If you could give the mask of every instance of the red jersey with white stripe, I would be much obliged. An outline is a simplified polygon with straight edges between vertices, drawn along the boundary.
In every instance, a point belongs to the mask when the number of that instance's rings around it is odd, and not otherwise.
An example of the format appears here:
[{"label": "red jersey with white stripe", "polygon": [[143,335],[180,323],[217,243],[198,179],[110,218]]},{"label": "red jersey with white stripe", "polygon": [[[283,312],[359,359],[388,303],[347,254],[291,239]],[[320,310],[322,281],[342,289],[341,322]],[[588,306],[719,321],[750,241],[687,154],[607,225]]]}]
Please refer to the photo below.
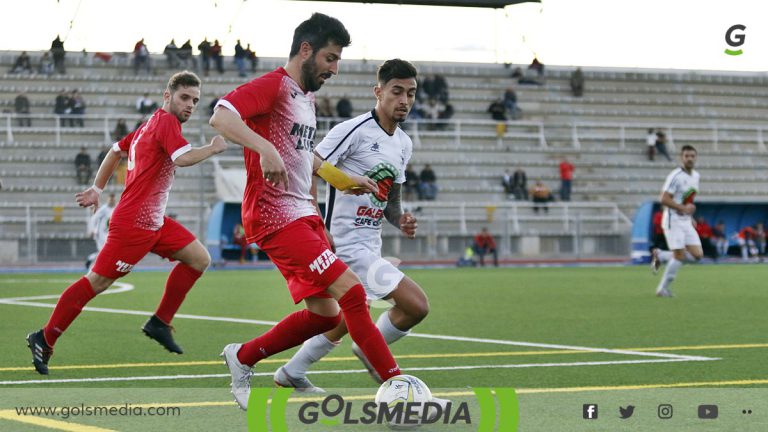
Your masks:
[{"label": "red jersey with white stripe", "polygon": [[264,180],[258,153],[245,148],[244,153],[247,178],[242,207],[242,219],[248,241],[257,243],[266,236],[283,228],[299,218],[317,214],[310,192],[312,169],[314,139],[316,124],[314,95],[310,92],[305,93],[282,67],[240,86],[219,100],[218,104],[238,114],[249,128],[274,145],[285,165],[290,180],[287,191],[282,183],[277,188]]},{"label": "red jersey with white stripe", "polygon": [[118,142],[114,144],[112,150],[116,152],[128,152],[126,186],[119,202],[113,213],[110,223],[128,225],[147,230],[158,231],[163,225],[163,219],[176,168],[173,160],[191,150],[191,146],[181,135],[181,124],[176,116],[159,108],[148,121]]}]

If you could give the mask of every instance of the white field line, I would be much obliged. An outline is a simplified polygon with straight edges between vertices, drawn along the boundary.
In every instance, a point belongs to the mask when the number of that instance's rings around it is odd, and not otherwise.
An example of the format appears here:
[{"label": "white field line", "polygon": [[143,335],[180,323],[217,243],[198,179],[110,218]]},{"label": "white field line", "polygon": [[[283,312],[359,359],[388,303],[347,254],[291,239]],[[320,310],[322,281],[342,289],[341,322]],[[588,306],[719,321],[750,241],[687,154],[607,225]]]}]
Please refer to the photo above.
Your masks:
[{"label": "white field line", "polygon": [[[489,344],[569,350],[646,357],[687,361],[697,361],[720,360],[717,358],[674,354],[655,352],[647,352],[578,346],[527,342],[481,338],[415,333],[410,333],[410,337]],[[185,314],[177,314],[174,318],[179,318],[211,321],[273,326],[278,322],[272,321]],[[0,299],[0,304],[5,304],[34,307],[54,308],[56,304],[32,302],[27,300],[57,299],[59,295],[47,295],[49,296],[17,297]],[[85,311],[119,314],[151,316],[154,312],[108,308],[84,307]],[[116,282],[117,288],[107,290],[101,295],[122,293],[133,290],[134,286],[126,283]]]},{"label": "white field line", "polygon": [[[687,359],[640,359],[634,360],[550,363],[512,364],[500,365],[474,365],[439,367],[417,367],[401,369],[408,372],[417,371],[438,371],[461,370],[490,369],[512,369],[523,368],[556,367],[597,366],[632,364],[659,363],[696,361],[707,361],[712,359],[691,360]],[[232,378],[229,373],[217,374],[175,375],[140,376],[128,377],[111,377],[68,379],[5,380],[0,381],[0,385],[45,384],[58,383],[112,382],[114,382],[198,379],[221,378]],[[368,373],[366,369],[354,369],[352,370],[329,370],[309,371],[308,373],[313,375],[330,374]],[[275,372],[256,372],[251,376],[273,376]]]}]

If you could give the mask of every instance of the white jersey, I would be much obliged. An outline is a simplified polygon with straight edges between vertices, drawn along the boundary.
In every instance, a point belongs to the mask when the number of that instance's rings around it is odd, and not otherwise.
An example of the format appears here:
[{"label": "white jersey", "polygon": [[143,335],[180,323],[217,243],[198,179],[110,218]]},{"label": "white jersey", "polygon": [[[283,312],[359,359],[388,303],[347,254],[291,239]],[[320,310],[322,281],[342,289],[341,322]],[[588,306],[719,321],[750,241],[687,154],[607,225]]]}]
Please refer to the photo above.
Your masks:
[{"label": "white jersey", "polygon": [[405,169],[412,154],[412,141],[402,129],[397,128],[391,136],[379,125],[374,110],[341,123],[332,128],[315,150],[319,156],[348,174],[366,176],[377,182],[379,191],[376,195],[366,194],[358,196],[344,194],[329,186],[327,192],[325,222],[333,237],[338,250],[351,245],[363,246],[378,255],[381,248],[381,232],[388,195],[393,183],[403,184],[405,180]]},{"label": "white jersey", "polygon": [[[693,169],[689,175],[683,168],[678,167],[668,175],[663,186],[663,192],[670,193],[676,203],[681,204],[693,203],[695,197],[699,189],[700,176],[698,172]],[[686,215],[680,214],[675,210],[664,207],[663,213],[662,224],[662,228],[668,228],[677,223],[692,225],[692,215]]]},{"label": "white jersey", "polygon": [[109,226],[109,222],[111,218],[114,208],[109,206],[108,204],[104,204],[93,215],[90,220],[90,230],[97,245],[97,250],[101,250],[107,238]]}]

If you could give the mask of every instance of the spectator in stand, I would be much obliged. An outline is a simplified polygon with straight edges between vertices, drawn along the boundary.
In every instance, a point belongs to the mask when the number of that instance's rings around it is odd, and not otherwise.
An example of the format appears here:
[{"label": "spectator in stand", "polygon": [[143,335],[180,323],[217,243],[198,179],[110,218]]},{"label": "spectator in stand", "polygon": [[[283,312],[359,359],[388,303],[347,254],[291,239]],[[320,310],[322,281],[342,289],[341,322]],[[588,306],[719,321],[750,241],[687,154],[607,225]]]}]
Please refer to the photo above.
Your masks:
[{"label": "spectator in stand", "polygon": [[60,126],[64,126],[70,123],[69,119],[66,119],[67,121],[61,116],[67,116],[69,113],[69,108],[70,104],[69,99],[69,94],[66,89],[62,89],[62,90],[57,96],[55,100],[54,113],[60,116],[59,121]]},{"label": "spectator in stand", "polygon": [[150,98],[149,93],[144,93],[142,97],[137,98],[136,107],[137,112],[143,115],[152,114],[158,108],[157,103]]},{"label": "spectator in stand", "polygon": [[666,242],[666,238],[663,231],[662,223],[663,213],[661,209],[658,209],[652,216],[651,230],[652,232],[650,251],[653,251],[653,249],[668,250],[668,246]]},{"label": "spectator in stand", "polygon": [[211,49],[211,45],[209,41],[205,38],[197,47],[200,52],[201,62],[201,66],[203,70],[204,75],[208,77],[210,69]]},{"label": "spectator in stand", "polygon": [[655,150],[656,148],[657,153],[664,155],[668,161],[672,160],[667,150],[667,145],[666,147],[667,140],[666,136],[663,131],[659,130],[656,133]]},{"label": "spectator in stand", "polygon": [[560,194],[561,201],[570,201],[571,199],[572,184],[574,169],[574,165],[565,157],[563,157],[559,166],[561,183]]},{"label": "spectator in stand", "polygon": [[426,74],[423,79],[421,83],[418,87],[423,94],[423,98],[427,100],[432,99],[437,99],[438,94],[434,74]]},{"label": "spectator in stand", "polygon": [[517,104],[517,98],[516,93],[512,87],[507,88],[503,96],[503,102],[508,115],[508,118],[514,120],[518,119],[522,117],[522,113]]},{"label": "spectator in stand", "polygon": [[646,138],[647,152],[647,156],[649,161],[654,161],[656,152],[656,142],[657,138],[655,129],[649,127],[648,132]]},{"label": "spectator in stand", "polygon": [[32,69],[31,62],[30,58],[26,51],[23,51],[16,59],[14,65],[9,73],[15,74],[16,73],[32,73]]},{"label": "spectator in stand", "polygon": [[486,254],[491,254],[493,258],[494,266],[498,268],[498,256],[495,242],[493,238],[488,232],[487,228],[483,227],[480,232],[474,237],[473,250],[479,258],[480,266],[484,266],[484,258]]},{"label": "spectator in stand", "polygon": [[714,260],[718,260],[718,255],[717,250],[712,240],[713,238],[713,230],[703,217],[697,217],[696,222],[695,229],[701,241],[704,255],[710,257]]},{"label": "spectator in stand", "polygon": [[50,76],[54,71],[54,65],[51,59],[49,52],[45,52],[42,56],[38,68],[38,73],[43,75]]},{"label": "spectator in stand", "polygon": [[29,117],[30,111],[30,102],[24,91],[16,96],[14,103],[14,111],[17,116],[17,124],[21,127],[31,127],[31,118]]},{"label": "spectator in stand", "polygon": [[345,95],[337,101],[336,108],[337,116],[343,119],[347,119],[353,117],[353,107],[351,102]]},{"label": "spectator in stand", "polygon": [[245,263],[248,249],[249,243],[246,238],[245,230],[241,223],[237,223],[234,227],[232,240],[233,244],[240,246],[240,254],[239,263]]},{"label": "spectator in stand", "polygon": [[440,103],[445,104],[449,101],[449,94],[448,85],[446,80],[444,76],[437,74],[434,78],[434,85],[436,94],[434,96]]},{"label": "spectator in stand", "polygon": [[175,43],[175,39],[172,39],[169,44],[165,46],[164,51],[167,61],[169,69],[176,69],[179,64],[178,52],[178,48]]},{"label": "spectator in stand", "polygon": [[197,65],[196,60],[193,54],[193,50],[190,38],[177,50],[177,57],[181,66],[184,68],[197,69]]},{"label": "spectator in stand", "polygon": [[728,252],[729,242],[727,237],[725,223],[721,220],[719,220],[712,230],[712,239],[714,243],[718,256],[719,257],[727,256]]},{"label": "spectator in stand", "polygon": [[208,107],[209,109],[209,115],[212,117],[215,111],[215,108],[217,104],[220,99],[219,97],[214,97]]},{"label": "spectator in stand", "polygon": [[251,48],[251,44],[249,43],[245,51],[246,51],[246,57],[250,63],[251,67],[251,72],[256,72],[257,70],[259,59],[255,52]]},{"label": "spectator in stand", "polygon": [[91,156],[87,153],[86,147],[81,147],[81,151],[77,154],[75,158],[76,176],[79,185],[85,185],[89,184],[92,171],[91,163],[92,165]]},{"label": "spectator in stand", "polygon": [[415,197],[420,197],[420,193],[418,191],[419,179],[419,175],[415,172],[409,163],[406,168],[405,174],[404,191],[404,201],[413,201]]},{"label": "spectator in stand", "polygon": [[516,200],[520,201],[524,200],[527,201],[528,199],[527,176],[525,171],[521,168],[517,168],[513,174],[511,188]]},{"label": "spectator in stand", "polygon": [[501,182],[504,189],[505,197],[511,200],[514,196],[513,194],[512,181],[512,177],[509,172],[509,169],[505,169]]},{"label": "spectator in stand", "polygon": [[82,96],[77,89],[72,91],[69,101],[69,109],[70,113],[73,117],[70,120],[70,125],[74,127],[74,126],[83,127],[84,123],[83,117],[85,113],[86,105],[84,100]]},{"label": "spectator in stand", "polygon": [[238,39],[235,46],[234,62],[238,71],[238,77],[247,77],[246,68],[246,63],[247,55],[246,51],[242,46],[240,40]]},{"label": "spectator in stand", "polygon": [[453,105],[449,102],[444,104],[443,110],[439,111],[437,127],[440,131],[446,129],[449,124],[449,120],[454,116],[454,110]]},{"label": "spectator in stand", "polygon": [[133,50],[134,60],[134,71],[137,76],[140,70],[144,70],[149,76],[151,70],[150,63],[150,58],[148,49],[142,37],[135,45]]},{"label": "spectator in stand", "polygon": [[543,77],[544,75],[544,71],[545,67],[543,63],[541,63],[538,59],[536,55],[527,69],[534,70],[539,77]]},{"label": "spectator in stand", "polygon": [[580,97],[583,95],[584,87],[584,76],[582,71],[579,66],[571,75],[570,80],[570,85],[573,97]]},{"label": "spectator in stand", "polygon": [[437,129],[437,122],[440,117],[441,112],[445,111],[445,106],[436,99],[430,98],[426,107],[423,109],[425,117],[428,121],[427,127],[429,130],[433,130]]},{"label": "spectator in stand", "polygon": [[755,233],[755,241],[759,256],[762,263],[762,257],[765,256],[766,248],[766,234],[763,223],[756,223],[754,227]]},{"label": "spectator in stand", "polygon": [[436,182],[436,175],[432,169],[430,164],[426,164],[419,176],[419,185],[420,199],[427,200],[435,200],[438,190]]},{"label": "spectator in stand", "polygon": [[[115,129],[112,134],[112,140],[115,142],[120,141],[124,137],[130,133],[127,127],[127,125],[124,119],[118,119],[116,125]],[[100,167],[100,161],[99,164]]]},{"label": "spectator in stand", "polygon": [[332,106],[330,98],[326,96],[323,96],[318,98],[316,102],[317,104],[316,110],[317,114],[317,117],[333,117],[334,115]]},{"label": "spectator in stand", "polygon": [[749,255],[753,256],[757,255],[757,249],[755,241],[756,233],[754,229],[750,226],[748,226],[743,228],[738,232],[733,235],[737,242],[740,248],[742,260],[746,262],[749,261]]},{"label": "spectator in stand", "polygon": [[210,54],[211,58],[214,62],[217,70],[220,74],[224,74],[224,69],[222,52],[222,48],[217,38],[210,49]]},{"label": "spectator in stand", "polygon": [[56,39],[53,40],[51,46],[50,51],[53,57],[54,67],[55,71],[59,74],[66,74],[65,61],[65,57],[66,53],[63,42],[61,40],[59,35],[57,35]]},{"label": "spectator in stand", "polygon": [[98,171],[98,167],[100,167],[104,159],[105,159],[112,147],[112,145],[111,144],[106,147],[97,155],[97,159],[96,163],[97,169]]},{"label": "spectator in stand", "polygon": [[538,214],[540,208],[543,208],[545,213],[548,213],[548,203],[553,200],[553,198],[550,189],[548,188],[539,180],[535,184],[530,193],[534,204],[533,209],[536,214]]},{"label": "spectator in stand", "polygon": [[488,107],[487,112],[491,114],[491,118],[494,120],[505,122],[507,121],[507,110],[504,103],[500,98],[493,101]]}]

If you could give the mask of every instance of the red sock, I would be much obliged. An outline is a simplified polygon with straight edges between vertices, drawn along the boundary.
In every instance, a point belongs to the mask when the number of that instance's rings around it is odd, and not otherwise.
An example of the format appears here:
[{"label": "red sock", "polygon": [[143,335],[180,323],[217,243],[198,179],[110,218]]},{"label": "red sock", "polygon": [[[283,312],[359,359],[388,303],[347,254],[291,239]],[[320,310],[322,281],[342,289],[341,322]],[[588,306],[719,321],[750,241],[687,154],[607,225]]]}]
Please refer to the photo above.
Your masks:
[{"label": "red sock", "polygon": [[323,333],[336,327],[341,322],[341,315],[330,317],[318,315],[305,309],[291,314],[287,316],[266,333],[242,345],[237,355],[239,361],[245,365],[252,366],[260,360],[298,345],[315,335]]},{"label": "red sock", "polygon": [[361,284],[356,284],[338,302],[342,310],[349,333],[354,342],[359,346],[369,361],[383,380],[400,374],[400,370],[389,349],[383,337],[372,321],[366,302],[365,292]]},{"label": "red sock", "polygon": [[174,316],[180,307],[187,294],[202,273],[191,267],[183,263],[179,263],[172,270],[167,280],[163,296],[155,314],[160,320],[167,324],[170,324]]},{"label": "red sock", "polygon": [[61,295],[48,322],[44,328],[44,336],[50,347],[53,347],[59,337],[69,326],[81,312],[84,306],[96,295],[94,292],[90,282],[86,277],[83,277],[68,287]]}]

